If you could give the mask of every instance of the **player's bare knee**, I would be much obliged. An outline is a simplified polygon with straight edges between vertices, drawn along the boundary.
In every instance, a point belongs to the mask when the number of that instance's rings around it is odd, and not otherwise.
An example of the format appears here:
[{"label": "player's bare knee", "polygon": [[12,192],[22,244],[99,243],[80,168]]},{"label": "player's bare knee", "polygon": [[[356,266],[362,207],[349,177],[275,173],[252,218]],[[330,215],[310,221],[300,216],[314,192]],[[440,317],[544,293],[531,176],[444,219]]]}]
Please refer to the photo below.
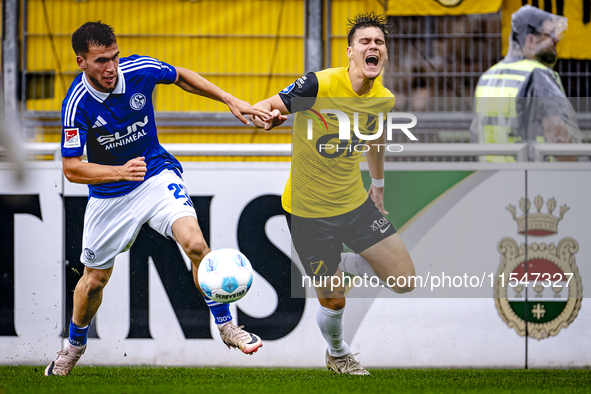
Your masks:
[{"label": "player's bare knee", "polygon": [[397,286],[393,287],[393,289],[394,291],[401,294],[410,292],[415,289],[415,286],[410,286],[404,287]]},{"label": "player's bare knee", "polygon": [[328,309],[335,310],[340,310],[344,308],[346,304],[346,302],[345,298],[326,298],[321,300],[320,299],[320,304],[324,307]]},{"label": "player's bare knee", "polygon": [[330,303],[332,307],[331,309],[335,310],[339,310],[344,308],[346,304],[346,302],[345,298],[331,298],[330,301]]},{"label": "player's bare knee", "polygon": [[344,291],[337,289],[330,291],[330,289],[322,289],[325,291],[321,291],[319,295],[320,295],[319,300],[321,305],[326,308],[333,310],[339,310],[345,308],[346,301]]}]

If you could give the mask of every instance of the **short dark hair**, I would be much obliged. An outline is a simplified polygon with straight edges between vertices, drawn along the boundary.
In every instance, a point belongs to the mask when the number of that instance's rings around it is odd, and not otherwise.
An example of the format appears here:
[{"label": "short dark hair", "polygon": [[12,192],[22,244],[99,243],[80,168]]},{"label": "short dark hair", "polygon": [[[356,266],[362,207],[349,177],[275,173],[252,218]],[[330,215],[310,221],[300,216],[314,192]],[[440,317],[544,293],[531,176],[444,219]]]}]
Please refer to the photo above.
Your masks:
[{"label": "short dark hair", "polygon": [[77,29],[72,35],[72,48],[77,55],[86,55],[89,51],[89,47],[94,46],[102,46],[109,47],[116,43],[116,39],[113,28],[99,20],[95,22],[87,22]]},{"label": "short dark hair", "polygon": [[348,23],[347,38],[348,46],[351,46],[355,32],[359,29],[370,27],[376,27],[380,29],[383,33],[386,41],[389,35],[395,33],[395,27],[387,22],[387,16],[380,15],[376,15],[373,11],[365,14],[360,14],[356,15],[353,19],[348,19]]}]

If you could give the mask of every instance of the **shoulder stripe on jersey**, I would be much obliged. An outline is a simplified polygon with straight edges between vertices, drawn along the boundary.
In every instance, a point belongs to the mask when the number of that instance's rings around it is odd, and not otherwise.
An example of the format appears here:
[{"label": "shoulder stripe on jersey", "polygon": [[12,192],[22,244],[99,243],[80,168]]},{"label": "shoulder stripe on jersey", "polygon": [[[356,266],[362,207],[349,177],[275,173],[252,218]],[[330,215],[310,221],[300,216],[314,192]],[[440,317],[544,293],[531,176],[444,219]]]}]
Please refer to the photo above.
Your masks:
[{"label": "shoulder stripe on jersey", "polygon": [[80,93],[82,91],[85,89],[83,82],[81,81],[75,88],[73,92],[70,96],[67,103],[66,108],[66,110],[64,114],[64,125],[67,126],[71,126],[68,124],[68,120],[70,116],[70,112],[73,104],[77,97]]},{"label": "shoulder stripe on jersey", "polygon": [[120,65],[121,66],[128,65],[139,62],[144,61],[151,61],[158,62],[158,60],[150,57],[143,56],[133,60],[126,60],[121,62]]},{"label": "shoulder stripe on jersey", "polygon": [[160,62],[153,60],[142,60],[144,61],[133,63],[125,63],[124,65],[120,65],[120,67],[123,71],[124,70],[128,68],[137,67],[135,66],[146,64],[151,64],[160,67]]},{"label": "shoulder stripe on jersey", "polygon": [[140,66],[128,69],[122,70],[124,74],[129,72],[145,68],[154,68],[160,70],[161,68],[161,67],[153,65],[144,65]]},{"label": "shoulder stripe on jersey", "polygon": [[82,80],[73,90],[71,95],[70,95],[66,104],[66,109],[64,113],[64,125],[68,125],[66,123],[69,118],[69,113],[74,102],[81,89],[85,89],[84,88]]},{"label": "shoulder stripe on jersey", "polygon": [[70,127],[76,126],[75,125],[75,118],[77,107],[79,102],[82,98],[88,91],[87,89],[84,89],[78,97],[74,103],[74,104],[72,107],[71,115],[70,119]]},{"label": "shoulder stripe on jersey", "polygon": [[126,71],[133,68],[137,68],[143,66],[151,66],[155,68],[161,69],[160,63],[148,62],[143,62],[139,63],[131,64],[128,66],[118,67],[122,70],[120,71]]}]

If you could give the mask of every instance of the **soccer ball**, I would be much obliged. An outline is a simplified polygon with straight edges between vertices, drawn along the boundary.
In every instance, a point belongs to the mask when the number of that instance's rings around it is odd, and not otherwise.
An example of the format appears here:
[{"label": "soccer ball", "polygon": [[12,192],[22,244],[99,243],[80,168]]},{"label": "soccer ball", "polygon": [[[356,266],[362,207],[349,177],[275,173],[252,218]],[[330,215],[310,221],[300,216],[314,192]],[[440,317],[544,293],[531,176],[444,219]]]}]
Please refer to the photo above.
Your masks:
[{"label": "soccer ball", "polygon": [[226,248],[215,250],[206,255],[200,264],[198,271],[198,282],[203,292],[211,299],[217,302],[224,303],[228,303],[236,301],[242,298],[246,295],[252,284],[253,278],[253,270],[249,261],[243,254],[238,251],[233,249]]}]

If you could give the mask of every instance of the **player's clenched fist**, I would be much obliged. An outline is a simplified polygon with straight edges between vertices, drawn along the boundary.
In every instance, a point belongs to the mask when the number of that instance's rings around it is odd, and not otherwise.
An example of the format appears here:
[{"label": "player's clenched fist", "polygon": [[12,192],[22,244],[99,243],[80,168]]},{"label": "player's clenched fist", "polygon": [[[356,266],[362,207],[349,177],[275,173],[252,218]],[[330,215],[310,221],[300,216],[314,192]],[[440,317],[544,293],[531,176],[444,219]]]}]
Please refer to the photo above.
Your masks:
[{"label": "player's clenched fist", "polygon": [[139,157],[128,161],[126,164],[122,166],[122,176],[124,180],[133,181],[143,181],[146,173],[147,169],[145,161],[145,157]]}]

